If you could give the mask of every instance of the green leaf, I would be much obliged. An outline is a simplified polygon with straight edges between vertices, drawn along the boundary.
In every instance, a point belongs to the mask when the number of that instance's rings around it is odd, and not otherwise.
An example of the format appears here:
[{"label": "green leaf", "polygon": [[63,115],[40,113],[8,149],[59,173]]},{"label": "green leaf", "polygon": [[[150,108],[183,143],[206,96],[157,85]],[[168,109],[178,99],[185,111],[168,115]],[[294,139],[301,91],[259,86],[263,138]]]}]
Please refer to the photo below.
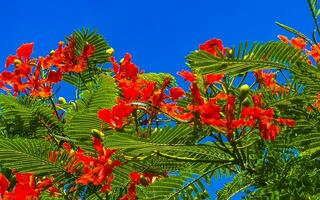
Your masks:
[{"label": "green leaf", "polygon": [[60,174],[65,172],[62,165],[58,163],[53,163],[49,161],[49,153],[52,149],[50,144],[42,140],[30,139],[6,139],[0,138],[0,164],[5,167],[10,168],[14,168],[18,171],[25,172],[31,172],[40,176],[50,175],[51,176],[56,176]]},{"label": "green leaf", "polygon": [[160,85],[162,84],[165,79],[169,78],[170,80],[170,84],[174,86],[175,84],[176,86],[175,81],[175,77],[170,74],[164,73],[142,73],[144,74],[139,74],[138,77],[145,80],[155,82]]},{"label": "green leaf", "polygon": [[231,183],[224,185],[223,189],[222,189],[217,192],[217,196],[219,200],[227,200],[231,198],[238,193],[249,187],[254,184],[250,181],[250,178],[243,175],[244,174],[238,173],[234,178]]},{"label": "green leaf", "polygon": [[313,42],[306,36],[302,33],[293,28],[278,22],[276,22],[277,25],[286,30],[298,36],[299,37],[303,38],[304,40],[310,42],[308,43],[313,44]]},{"label": "green leaf", "polygon": [[50,105],[45,104],[43,101],[30,97],[23,97],[17,98],[12,96],[6,95],[0,95],[1,115],[1,125],[2,133],[8,136],[12,136],[19,135],[17,136],[36,137],[43,136],[47,135],[48,131],[54,134],[61,135],[63,129],[62,124],[56,117],[53,113],[53,110]]},{"label": "green leaf", "polygon": [[[70,73],[64,75],[63,80],[75,86],[81,91],[87,89],[86,84],[91,81],[94,81],[94,76],[98,74],[104,73],[107,71],[103,69],[105,63],[109,63],[110,56],[106,52],[107,49],[111,48],[105,40],[102,35],[95,32],[96,31],[91,32],[87,29],[83,29],[81,30],[75,31],[72,35],[74,38],[76,53],[76,55],[80,55],[84,46],[87,44],[91,44],[94,45],[94,53],[89,59],[87,63],[87,68],[84,72],[78,73]],[[68,42],[70,38],[67,38]]]},{"label": "green leaf", "polygon": [[187,56],[188,64],[192,70],[193,70],[197,73],[204,74],[216,74],[227,73],[231,75],[244,74],[242,73],[263,69],[268,69],[272,68],[281,69],[289,69],[290,66],[295,64],[301,60],[302,55],[302,51],[296,49],[281,42],[269,42],[265,44],[258,43],[254,43],[250,48],[245,46],[240,45],[239,49],[237,50],[238,54],[236,57],[216,57],[208,52],[202,51],[196,51]]},{"label": "green leaf", "polygon": [[85,149],[92,150],[91,135],[92,135],[91,130],[94,129],[99,129],[102,122],[97,116],[98,111],[102,108],[112,108],[116,103],[116,99],[118,95],[118,90],[113,78],[108,75],[100,75],[98,79],[94,82],[87,83],[88,90],[83,91],[79,98],[75,103],[77,108],[72,108],[68,110],[65,120],[66,122],[64,127],[65,129],[65,134],[73,140],[77,141],[77,145],[79,145]]}]

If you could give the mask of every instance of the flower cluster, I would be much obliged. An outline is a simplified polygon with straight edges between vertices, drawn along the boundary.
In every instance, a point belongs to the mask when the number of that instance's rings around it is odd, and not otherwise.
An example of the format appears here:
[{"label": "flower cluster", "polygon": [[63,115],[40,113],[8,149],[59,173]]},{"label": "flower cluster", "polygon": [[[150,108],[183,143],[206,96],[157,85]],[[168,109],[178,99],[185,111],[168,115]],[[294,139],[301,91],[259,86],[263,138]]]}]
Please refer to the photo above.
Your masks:
[{"label": "flower cluster", "polygon": [[[93,136],[92,139],[93,145],[98,155],[96,156],[87,155],[79,146],[75,152],[70,144],[65,142],[63,145],[66,151],[68,152],[70,160],[66,166],[65,165],[65,170],[74,175],[79,176],[76,181],[77,184],[86,185],[92,184],[96,186],[102,185],[101,192],[110,191],[111,189],[111,183],[113,179],[112,173],[115,168],[122,165],[122,162],[118,160],[112,160],[111,156],[117,152],[112,149],[104,148],[101,138],[97,136]],[[50,162],[56,162],[60,152],[51,152],[49,158]]]},{"label": "flower cluster", "polygon": [[6,69],[13,65],[14,69],[13,72],[9,71],[3,71],[0,75],[0,88],[8,92],[12,92],[15,96],[21,93],[35,97],[48,98],[52,96],[53,85],[59,83],[62,79],[64,73],[76,72],[77,73],[84,71],[86,68],[88,59],[93,55],[94,49],[93,45],[88,44],[84,46],[82,53],[78,56],[76,56],[76,51],[73,37],[71,37],[68,45],[64,46],[64,42],[60,42],[57,50],[51,52],[50,55],[36,59],[31,59],[31,55],[33,52],[34,44],[32,43],[22,44],[17,50],[15,55],[8,56],[6,63]]},{"label": "flower cluster", "polygon": [[52,179],[48,178],[42,179],[44,180],[36,181],[36,180],[32,173],[15,173],[15,184],[12,190],[10,192],[9,190],[10,186],[10,182],[9,181],[4,174],[0,174],[0,199],[7,200],[35,200],[39,199],[41,192],[45,191],[45,190],[49,192],[51,196],[62,196],[62,194],[58,193],[58,189],[53,186],[53,182]]},{"label": "flower cluster", "polygon": [[278,37],[283,43],[287,44],[291,44],[294,48],[298,49],[303,50],[305,49],[307,45],[306,41],[302,38],[300,37],[296,38],[294,37],[290,39],[292,40],[289,40],[286,36],[280,35],[278,35]]},{"label": "flower cluster", "polygon": [[258,70],[254,72],[254,76],[255,76],[257,81],[259,84],[259,88],[264,87],[270,89],[271,92],[277,94],[283,94],[289,91],[288,90],[288,89],[278,84],[276,80],[276,74],[274,73],[268,73],[262,71],[262,70]]},{"label": "flower cluster", "polygon": [[129,176],[130,178],[130,183],[128,189],[128,193],[121,198],[121,200],[136,200],[136,186],[139,185],[147,186],[154,182],[155,181],[160,178],[160,177],[161,176],[150,173],[147,173],[131,172]]},{"label": "flower cluster", "polygon": [[[307,54],[308,55],[312,57],[314,61],[315,61],[318,63],[320,59],[320,45],[319,43],[311,45],[311,49],[309,51],[307,48],[307,44],[306,40],[300,37],[296,38],[293,37],[290,41],[286,36],[280,35],[278,35],[278,38],[283,42],[286,44],[290,44],[295,48],[306,52]],[[306,61],[310,64],[311,64],[311,61],[309,60]]]},{"label": "flower cluster", "polygon": [[[223,74],[211,74],[200,76],[185,70],[178,72],[190,85],[188,95],[181,87],[173,87],[169,89],[170,80],[165,79],[161,85],[157,85],[157,83],[140,78],[138,67],[132,63],[130,54],[127,54],[119,66],[113,57],[111,61],[114,67],[115,78],[119,87],[122,92],[121,98],[118,100],[118,104],[111,109],[101,109],[98,113],[98,117],[105,122],[112,128],[117,129],[122,129],[125,124],[129,123],[129,117],[134,110],[139,108],[138,104],[133,102],[147,103],[150,108],[144,108],[149,117],[144,123],[151,123],[159,111],[178,121],[193,124],[202,124],[216,127],[225,132],[230,140],[236,129],[245,127],[258,128],[262,137],[269,140],[273,140],[280,131],[280,124],[284,124],[290,126],[294,126],[294,121],[289,119],[276,119],[272,108],[265,110],[262,107],[262,103],[256,104],[252,107],[241,107],[244,96],[237,97],[233,94],[222,91],[217,93],[212,97],[202,95],[207,94],[212,90],[214,85],[218,85],[223,88]],[[267,74],[262,71],[258,71],[254,73],[260,86],[269,87],[273,93],[286,93],[287,89],[277,84],[275,80],[275,74]],[[221,40],[216,39],[212,39],[201,45],[200,50],[205,51],[217,57],[223,55],[226,48],[223,47]],[[181,98],[185,98],[189,103],[185,106],[181,106],[177,103]],[[236,107],[240,107],[243,110],[236,112]],[[252,99],[258,98],[253,95]],[[247,90],[246,96],[249,94]],[[250,101],[250,97],[246,98]]]}]

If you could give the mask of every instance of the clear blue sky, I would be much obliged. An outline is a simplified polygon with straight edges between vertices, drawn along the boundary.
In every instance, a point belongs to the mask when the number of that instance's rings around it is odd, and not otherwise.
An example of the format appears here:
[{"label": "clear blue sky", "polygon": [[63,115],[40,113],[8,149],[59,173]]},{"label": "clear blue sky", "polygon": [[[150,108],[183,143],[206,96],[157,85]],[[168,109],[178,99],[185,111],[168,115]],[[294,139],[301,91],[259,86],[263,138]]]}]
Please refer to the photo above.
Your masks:
[{"label": "clear blue sky", "polygon": [[[116,51],[117,58],[121,58],[126,51],[131,53],[136,64],[147,72],[166,72],[175,74],[179,70],[186,68],[184,57],[191,51],[197,49],[199,44],[213,37],[221,38],[226,46],[238,45],[240,41],[260,41],[277,40],[276,36],[280,33],[285,34],[286,32],[277,27],[274,22],[278,21],[290,25],[307,34],[311,33],[313,27],[311,17],[305,0],[270,0],[266,1],[252,0],[175,0],[163,0],[159,1],[145,0],[124,1],[118,0],[111,1],[107,0],[31,0],[27,1],[17,0],[2,0],[0,4],[0,23],[2,28],[0,32],[0,59],[2,70],[8,54],[14,54],[16,49],[20,44],[35,41],[35,55],[44,55],[57,47],[57,43],[76,29],[84,27],[95,29],[106,38],[109,43]],[[214,184],[210,187],[220,187],[222,180]]]}]

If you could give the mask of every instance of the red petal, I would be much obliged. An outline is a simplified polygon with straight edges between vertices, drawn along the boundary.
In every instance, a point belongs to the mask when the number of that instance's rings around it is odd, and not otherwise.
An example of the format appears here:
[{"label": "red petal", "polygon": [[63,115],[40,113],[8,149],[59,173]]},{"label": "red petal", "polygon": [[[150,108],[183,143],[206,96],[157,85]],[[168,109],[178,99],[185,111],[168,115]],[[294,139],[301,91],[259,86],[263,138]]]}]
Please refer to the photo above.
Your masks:
[{"label": "red petal", "polygon": [[106,109],[103,109],[99,110],[97,115],[99,119],[100,119],[111,125],[112,124],[111,122],[111,118],[112,116],[110,110]]},{"label": "red petal", "polygon": [[183,89],[179,87],[175,87],[171,88],[170,92],[170,96],[174,101],[180,98],[185,95],[185,93]]},{"label": "red petal", "polygon": [[181,72],[176,73],[181,76],[187,81],[191,82],[195,82],[196,80],[196,76],[191,72],[185,70],[181,70],[183,71]]},{"label": "red petal", "polygon": [[59,69],[59,71],[50,71],[47,79],[48,83],[59,83],[62,79],[62,73]]},{"label": "red petal", "polygon": [[131,172],[130,174],[130,178],[131,182],[136,183],[134,184],[139,184],[140,182],[140,180],[141,174],[137,172]]},{"label": "red petal", "polygon": [[17,56],[19,57],[23,57],[28,60],[29,60],[31,55],[33,51],[34,43],[28,43],[21,45],[17,50]]},{"label": "red petal", "polygon": [[18,58],[17,57],[12,55],[9,55],[7,58],[5,66],[7,69],[10,65],[14,64],[14,60]]},{"label": "red petal", "polygon": [[4,194],[5,192],[9,187],[10,183],[6,177],[6,176],[0,173],[0,196]]}]

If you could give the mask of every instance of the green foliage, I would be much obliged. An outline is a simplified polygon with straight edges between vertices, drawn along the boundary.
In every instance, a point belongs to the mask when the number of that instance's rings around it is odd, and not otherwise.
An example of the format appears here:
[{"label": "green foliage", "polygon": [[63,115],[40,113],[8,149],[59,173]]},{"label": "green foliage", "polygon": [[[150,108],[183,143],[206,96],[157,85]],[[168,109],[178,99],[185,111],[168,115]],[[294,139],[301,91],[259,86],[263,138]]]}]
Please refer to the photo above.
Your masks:
[{"label": "green foliage", "polygon": [[66,135],[73,140],[78,144],[85,149],[92,150],[91,138],[92,134],[92,129],[100,129],[101,122],[97,117],[97,112],[102,108],[110,108],[115,104],[118,93],[118,91],[114,83],[114,81],[110,76],[106,75],[98,75],[100,76],[95,78],[95,82],[91,82],[87,83],[87,90],[83,91],[79,99],[73,102],[73,107],[69,108],[67,114],[65,118],[65,122],[64,126]]},{"label": "green foliage", "polygon": [[238,49],[233,48],[232,53],[227,55],[226,57],[217,57],[207,52],[203,51],[196,51],[187,56],[188,64],[189,67],[196,72],[202,74],[220,74],[220,73],[233,75],[242,74],[246,72],[253,71],[261,69],[268,69],[272,68],[281,69],[289,69],[291,66],[296,64],[303,59],[301,51],[296,49],[281,42],[269,42],[265,44],[259,43],[255,43],[250,46],[249,43],[241,43]]},{"label": "green foliage", "polygon": [[[106,52],[107,49],[111,48],[105,40],[101,35],[95,32],[91,32],[87,29],[83,29],[81,30],[75,31],[72,35],[74,39],[76,51],[76,55],[80,55],[84,46],[88,44],[94,45],[94,54],[90,57],[88,62],[86,71],[79,73],[71,73],[64,76],[63,80],[77,87],[80,91],[88,89],[85,85],[89,82],[94,81],[94,76],[103,73],[107,70],[103,69],[105,63],[109,63],[110,54],[109,56]],[[70,38],[67,38],[68,42]]]},{"label": "green foliage", "polygon": [[2,134],[10,137],[15,136],[36,137],[45,136],[48,132],[51,134],[61,135],[63,129],[62,124],[54,115],[51,107],[44,102],[40,100],[35,99],[31,97],[25,97],[17,98],[12,96],[6,95],[0,95],[1,116],[0,120],[1,130]]},{"label": "green foliage", "polygon": [[145,80],[152,81],[158,83],[160,85],[162,84],[165,79],[170,79],[170,84],[172,85],[176,85],[175,82],[175,77],[170,74],[164,73],[144,73],[139,75],[139,78],[141,78]]},{"label": "green foliage", "polygon": [[18,171],[25,172],[31,172],[36,174],[40,176],[46,176],[44,175],[55,176],[60,175],[65,172],[62,165],[58,163],[53,163],[49,161],[49,154],[52,149],[51,144],[42,140],[36,139],[25,139],[21,138],[17,139],[6,139],[0,138],[0,158],[1,164],[5,167],[10,168],[14,168]]},{"label": "green foliage", "polygon": [[246,174],[239,173],[233,178],[232,182],[229,183],[224,186],[217,194],[217,198],[223,200],[227,200],[231,198],[236,194],[244,190],[254,184],[250,181],[250,177],[245,175]]},{"label": "green foliage", "polygon": [[[126,126],[114,128],[98,119],[97,113],[101,108],[111,109],[116,103],[121,94],[116,84],[116,80],[104,68],[109,61],[111,55],[106,52],[110,47],[100,34],[83,29],[72,34],[75,41],[76,55],[80,55],[84,46],[89,43],[95,46],[95,53],[88,61],[87,70],[79,74],[71,73],[64,76],[65,81],[77,88],[76,99],[66,103],[55,103],[53,97],[47,100],[28,97],[15,97],[8,95],[0,95],[0,160],[1,170],[8,174],[13,167],[19,172],[32,172],[39,178],[46,176],[53,177],[57,187],[64,196],[60,198],[51,197],[47,192],[40,199],[76,199],[84,193],[87,199],[119,199],[128,192],[131,180],[129,176],[130,172],[151,173],[157,177],[148,186],[140,184],[136,189],[138,199],[210,199],[204,184],[211,184],[212,179],[218,179],[222,176],[234,176],[233,180],[225,185],[217,194],[217,199],[228,199],[240,192],[246,192],[246,199],[317,199],[320,195],[319,175],[320,135],[320,112],[315,102],[320,89],[320,80],[319,63],[313,64],[308,63],[308,53],[281,42],[253,43],[241,43],[238,48],[228,49],[224,55],[216,56],[205,51],[196,51],[187,56],[188,64],[195,74],[201,94],[207,103],[220,93],[232,94],[236,97],[234,109],[229,104],[230,99],[217,100],[220,110],[217,112],[221,118],[229,120],[223,128],[201,123],[201,116],[194,99],[196,92],[192,91],[176,103],[180,106],[191,110],[192,118],[185,121],[175,118],[151,103],[154,99],[141,102],[130,102],[129,106],[135,106]],[[61,148],[65,141],[71,142],[72,150],[76,152],[78,147],[88,151],[86,155],[102,156],[93,150],[91,137],[98,134],[103,140],[104,146],[117,150],[112,160],[119,160],[124,164],[113,171],[112,191],[105,193],[100,192],[102,186],[92,184],[78,186],[75,182],[80,174],[72,174],[66,170],[65,166],[83,167]],[[265,116],[250,127],[239,127],[229,134],[228,130],[234,121],[229,118],[240,119],[242,107],[255,105],[253,95],[263,92],[263,109],[273,108],[276,118],[287,118],[294,119],[296,123],[294,128],[283,126],[280,122]],[[255,70],[268,69],[282,75],[286,79],[282,86],[287,92],[277,93],[255,79],[251,86],[247,85],[245,95],[240,87]],[[275,141],[267,141],[261,138],[259,124],[262,120],[266,120],[271,130],[271,122],[282,128]],[[176,86],[175,79],[172,75],[161,73],[142,73],[137,78],[157,83],[157,89],[161,88],[164,80],[171,79],[170,87]],[[223,83],[206,85],[203,74],[224,74]],[[302,38],[311,45],[316,43],[315,31],[312,40],[298,31],[284,24],[276,23],[281,27]],[[307,0],[319,34],[318,21],[319,13],[317,0]],[[55,162],[49,160],[52,150],[60,153]],[[68,188],[76,185],[76,192],[68,194]],[[246,106],[243,102],[246,97],[248,101]],[[228,108],[232,110],[233,114],[227,113]],[[121,108],[118,115],[123,114]]]}]

